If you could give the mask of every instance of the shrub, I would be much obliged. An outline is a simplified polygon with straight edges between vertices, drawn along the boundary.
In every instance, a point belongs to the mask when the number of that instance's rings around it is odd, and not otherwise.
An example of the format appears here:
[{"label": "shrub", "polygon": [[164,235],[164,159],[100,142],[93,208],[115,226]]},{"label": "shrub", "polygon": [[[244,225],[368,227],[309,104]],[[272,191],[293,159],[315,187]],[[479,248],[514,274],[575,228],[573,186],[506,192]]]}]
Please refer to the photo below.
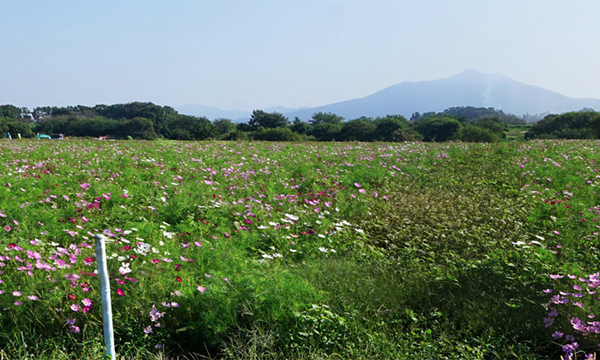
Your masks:
[{"label": "shrub", "polygon": [[459,130],[456,135],[456,138],[462,141],[466,142],[470,142],[489,143],[501,141],[501,137],[492,130],[485,128],[473,125],[466,125]]},{"label": "shrub", "polygon": [[331,141],[337,139],[339,139],[342,126],[341,124],[321,123],[320,124],[314,125],[310,131],[310,135],[314,136],[318,141]]},{"label": "shrub", "polygon": [[344,123],[340,133],[340,141],[370,141],[374,135],[376,129],[376,125],[369,119],[361,118],[353,120]]},{"label": "shrub", "polygon": [[423,120],[417,121],[415,125],[417,131],[422,134],[425,141],[432,141],[441,142],[449,140],[454,136],[461,126],[461,123],[457,120],[448,116],[434,116]]},{"label": "shrub", "polygon": [[276,128],[268,129],[261,128],[256,132],[254,134],[254,140],[273,141],[300,141],[302,138],[302,136],[298,134],[293,132],[288,128],[284,128],[278,127],[280,128]]},{"label": "shrub", "polygon": [[34,136],[30,126],[26,124],[14,119],[4,118],[0,118],[0,129],[3,134],[7,132],[10,133],[13,138],[17,138],[17,134],[21,134],[21,138],[33,138]]}]

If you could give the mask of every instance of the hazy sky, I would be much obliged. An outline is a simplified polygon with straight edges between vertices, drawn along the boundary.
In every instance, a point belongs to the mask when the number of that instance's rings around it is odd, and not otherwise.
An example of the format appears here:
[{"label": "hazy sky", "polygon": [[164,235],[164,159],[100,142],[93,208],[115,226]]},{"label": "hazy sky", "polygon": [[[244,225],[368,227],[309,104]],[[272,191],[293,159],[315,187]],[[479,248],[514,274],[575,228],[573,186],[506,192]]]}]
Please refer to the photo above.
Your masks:
[{"label": "hazy sky", "polygon": [[428,1],[275,0],[271,1],[181,0],[150,1],[50,0],[0,0],[0,103],[31,107],[46,105],[88,105],[146,101],[173,106],[192,103],[229,109],[253,110],[281,105],[289,107],[316,106],[365,96],[399,82],[430,80],[448,77],[468,69],[474,69],[484,73],[500,73],[516,80],[546,88],[573,97],[600,97],[600,1],[559,0],[469,1],[450,0]]}]

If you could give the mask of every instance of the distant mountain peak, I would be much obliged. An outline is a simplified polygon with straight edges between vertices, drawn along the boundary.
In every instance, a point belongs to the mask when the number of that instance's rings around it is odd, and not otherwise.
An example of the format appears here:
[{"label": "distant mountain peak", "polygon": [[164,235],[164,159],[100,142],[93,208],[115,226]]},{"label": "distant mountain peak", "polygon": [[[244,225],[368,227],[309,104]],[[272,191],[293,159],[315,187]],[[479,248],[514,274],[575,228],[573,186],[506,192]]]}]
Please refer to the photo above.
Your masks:
[{"label": "distant mountain peak", "polygon": [[600,99],[573,99],[555,92],[532,85],[528,85],[498,73],[485,74],[473,69],[469,69],[447,78],[428,81],[399,83],[362,98],[289,113],[285,116],[296,117],[306,120],[315,112],[332,112],[349,119],[354,119],[362,116],[373,117],[395,114],[401,114],[408,117],[415,112],[427,112],[431,111],[440,112],[448,108],[459,106],[490,107],[501,109],[506,113],[519,114],[538,114],[546,112],[560,113],[579,110],[586,107],[600,110]]},{"label": "distant mountain peak", "polygon": [[[398,83],[365,97],[312,108],[289,109],[284,107],[267,108],[266,111],[279,111],[292,120],[295,116],[307,121],[316,112],[331,112],[342,116],[348,120],[363,116],[374,117],[399,114],[409,117],[416,112],[422,113],[431,111],[440,112],[446,109],[459,106],[490,107],[501,109],[508,114],[523,114],[560,113],[588,108],[600,110],[600,99],[574,99],[549,90],[532,85],[528,85],[498,73],[485,74],[473,69],[469,69],[447,78],[427,81]],[[212,118],[221,117],[246,121],[250,116],[249,112],[239,110],[223,111],[219,109],[197,105],[187,105],[175,108],[181,113]]]}]

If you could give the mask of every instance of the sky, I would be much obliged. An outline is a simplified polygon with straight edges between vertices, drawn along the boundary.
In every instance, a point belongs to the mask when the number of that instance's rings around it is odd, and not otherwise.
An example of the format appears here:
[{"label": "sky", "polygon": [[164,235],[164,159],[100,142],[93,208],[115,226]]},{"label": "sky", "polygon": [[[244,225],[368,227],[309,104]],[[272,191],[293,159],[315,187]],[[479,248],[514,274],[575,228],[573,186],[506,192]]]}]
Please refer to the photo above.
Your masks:
[{"label": "sky", "polygon": [[175,107],[192,103],[229,110],[236,109],[248,110],[284,106],[291,108],[313,107],[366,96],[394,84],[446,78],[469,69],[485,73],[499,73],[525,83],[542,87],[572,97],[600,97],[600,28],[597,24],[600,1],[565,0],[479,0],[475,1],[447,0],[382,1],[376,0],[273,0],[269,1],[235,0],[143,0],[0,0],[0,104],[11,104],[21,107],[111,104],[144,101]]}]

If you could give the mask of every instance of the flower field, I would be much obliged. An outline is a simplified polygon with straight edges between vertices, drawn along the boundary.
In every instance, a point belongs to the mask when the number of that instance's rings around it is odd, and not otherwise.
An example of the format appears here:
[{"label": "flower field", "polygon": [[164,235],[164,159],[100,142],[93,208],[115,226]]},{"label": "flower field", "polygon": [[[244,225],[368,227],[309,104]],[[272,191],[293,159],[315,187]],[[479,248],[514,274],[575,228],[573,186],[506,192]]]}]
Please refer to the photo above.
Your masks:
[{"label": "flower field", "polygon": [[107,235],[117,353],[128,358],[265,358],[269,359],[318,358],[369,359],[373,358],[554,359],[566,354],[582,359],[600,349],[600,292],[598,222],[600,211],[597,141],[538,141],[497,144],[184,142],[166,141],[0,141],[0,356],[7,359],[39,358],[96,359],[103,357],[102,318],[93,242],[95,233]]}]

